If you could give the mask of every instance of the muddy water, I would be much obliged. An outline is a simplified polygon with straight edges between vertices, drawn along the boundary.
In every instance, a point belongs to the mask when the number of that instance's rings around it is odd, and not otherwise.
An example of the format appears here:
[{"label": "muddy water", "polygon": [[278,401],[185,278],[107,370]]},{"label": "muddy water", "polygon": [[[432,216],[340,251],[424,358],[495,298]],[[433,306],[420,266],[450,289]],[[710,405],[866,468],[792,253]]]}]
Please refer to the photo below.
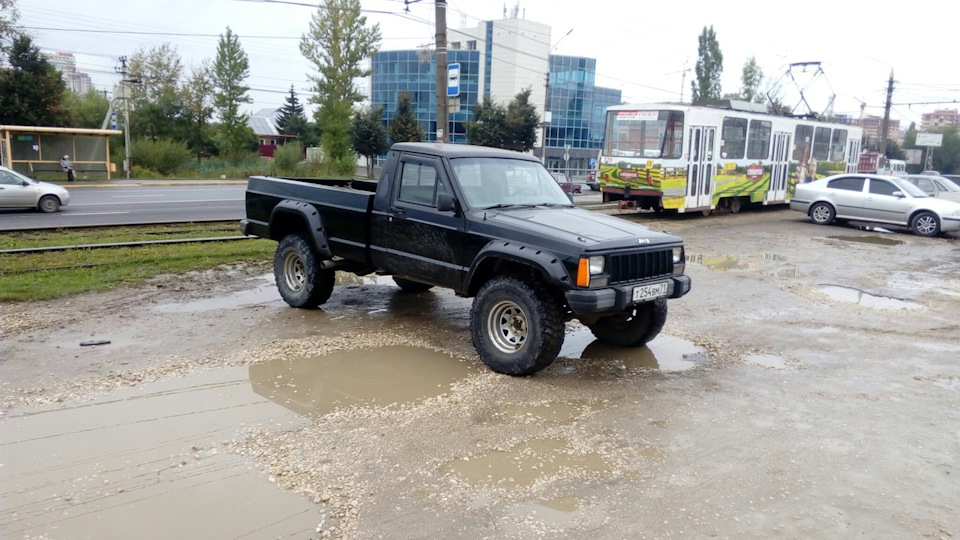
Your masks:
[{"label": "muddy water", "polygon": [[573,362],[572,371],[588,370],[592,367],[614,365],[624,370],[649,369],[671,372],[684,371],[692,369],[709,359],[705,349],[683,339],[662,334],[645,346],[633,348],[606,344],[596,339],[588,329],[582,329],[566,335],[560,356],[570,358],[579,358],[583,362]]},{"label": "muddy water", "polygon": [[494,450],[475,456],[452,460],[445,464],[442,469],[444,473],[451,473],[473,485],[487,485],[510,489],[532,485],[539,480],[546,479],[558,474],[563,470],[572,471],[575,475],[599,477],[608,474],[611,467],[607,460],[597,453],[574,453],[568,446],[568,442],[562,439],[544,438],[523,442],[505,451]]},{"label": "muddy water", "polygon": [[883,236],[828,236],[827,238],[840,241],[860,243],[887,246],[901,245],[905,242]]},{"label": "muddy water", "polygon": [[301,415],[321,415],[336,409],[356,405],[377,405],[408,404],[424,398],[435,397],[449,390],[451,384],[466,377],[471,371],[470,365],[447,354],[409,346],[398,346],[335,352],[321,356],[288,359],[282,358],[249,366],[249,376],[253,391]]},{"label": "muddy water", "polygon": [[234,437],[245,426],[268,426],[286,430],[301,424],[303,420],[251,392],[245,368],[225,368],[129,388],[95,400],[11,411],[4,419],[0,433],[0,520],[4,538],[41,537],[53,539],[112,538],[168,539],[173,538],[308,537],[322,518],[322,510],[296,495],[278,489],[244,459],[223,452],[223,443]]},{"label": "muddy water", "polygon": [[844,302],[852,303],[876,309],[897,310],[917,310],[924,309],[922,305],[912,302],[895,298],[876,295],[865,292],[859,289],[834,285],[820,285],[820,291],[832,299]]}]

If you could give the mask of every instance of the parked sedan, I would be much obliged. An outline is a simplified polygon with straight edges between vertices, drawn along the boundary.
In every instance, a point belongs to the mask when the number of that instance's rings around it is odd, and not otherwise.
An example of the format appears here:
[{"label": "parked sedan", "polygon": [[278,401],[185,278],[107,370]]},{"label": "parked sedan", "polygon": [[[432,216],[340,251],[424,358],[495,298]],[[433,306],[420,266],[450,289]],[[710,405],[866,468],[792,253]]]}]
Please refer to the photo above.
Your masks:
[{"label": "parked sedan", "polygon": [[69,204],[69,192],[64,188],[54,184],[34,180],[6,167],[0,167],[0,207],[7,208],[36,208],[43,212],[49,213],[56,212],[60,207]]},{"label": "parked sedan", "polygon": [[929,196],[953,201],[960,202],[960,187],[948,179],[940,176],[922,175],[907,175],[906,180],[919,188]]},{"label": "parked sedan", "polygon": [[797,185],[795,194],[790,204],[791,209],[804,212],[817,224],[827,225],[837,220],[852,220],[876,224],[908,227],[916,234],[922,236],[935,236],[942,232],[960,231],[960,203],[930,197],[914,185],[902,178],[864,174],[839,174],[808,183]]},{"label": "parked sedan", "polygon": [[570,181],[565,174],[556,172],[550,173],[560,186],[564,192],[572,194],[575,193],[580,194],[582,189],[579,183],[573,182]]}]

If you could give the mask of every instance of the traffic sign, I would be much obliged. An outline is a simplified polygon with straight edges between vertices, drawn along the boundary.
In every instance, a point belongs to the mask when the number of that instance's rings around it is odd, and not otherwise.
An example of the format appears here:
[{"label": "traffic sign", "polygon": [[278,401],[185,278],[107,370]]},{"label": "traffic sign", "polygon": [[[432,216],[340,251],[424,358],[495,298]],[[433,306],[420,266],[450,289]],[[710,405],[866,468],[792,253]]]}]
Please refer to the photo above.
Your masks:
[{"label": "traffic sign", "polygon": [[460,90],[460,63],[453,63],[447,65],[447,97],[455,97],[459,96]]}]

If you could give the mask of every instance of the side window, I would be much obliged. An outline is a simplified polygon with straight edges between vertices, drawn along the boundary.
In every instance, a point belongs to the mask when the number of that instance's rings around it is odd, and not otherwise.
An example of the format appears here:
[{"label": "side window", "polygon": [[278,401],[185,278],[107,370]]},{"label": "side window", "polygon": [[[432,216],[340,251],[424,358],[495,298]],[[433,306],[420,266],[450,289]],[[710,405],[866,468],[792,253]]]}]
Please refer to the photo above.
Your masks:
[{"label": "side window", "polygon": [[0,185],[19,185],[23,182],[17,177],[4,171],[0,171]]},{"label": "side window", "polygon": [[831,141],[830,160],[833,161],[844,161],[844,154],[847,138],[847,130],[839,129],[834,129]]},{"label": "side window", "polygon": [[829,157],[829,153],[831,137],[831,129],[824,127],[816,127],[813,151],[813,157],[819,161],[827,161]]},{"label": "side window", "polygon": [[923,191],[928,194],[933,194],[935,190],[932,181],[928,179],[918,179],[913,183]]},{"label": "side window", "polygon": [[805,162],[810,156],[810,149],[812,148],[813,140],[813,126],[805,125],[797,125],[795,132],[795,143],[793,159],[798,161]]},{"label": "side window", "polygon": [[827,188],[859,192],[863,191],[864,180],[863,178],[843,177],[830,181]]},{"label": "side window", "polygon": [[722,126],[722,144],[720,157],[723,159],[741,159],[744,157],[747,129],[747,120],[743,118],[735,118],[725,117]]},{"label": "side window", "polygon": [[441,193],[446,191],[439,179],[434,165],[415,162],[403,162],[400,178],[400,185],[398,199],[405,202],[431,206],[435,206],[437,193]]},{"label": "side window", "polygon": [[768,159],[769,155],[770,142],[772,127],[772,123],[768,121],[750,120],[747,154],[747,159]]},{"label": "side window", "polygon": [[895,191],[901,191],[898,187],[891,183],[883,180],[870,179],[869,191],[871,194],[892,196]]}]

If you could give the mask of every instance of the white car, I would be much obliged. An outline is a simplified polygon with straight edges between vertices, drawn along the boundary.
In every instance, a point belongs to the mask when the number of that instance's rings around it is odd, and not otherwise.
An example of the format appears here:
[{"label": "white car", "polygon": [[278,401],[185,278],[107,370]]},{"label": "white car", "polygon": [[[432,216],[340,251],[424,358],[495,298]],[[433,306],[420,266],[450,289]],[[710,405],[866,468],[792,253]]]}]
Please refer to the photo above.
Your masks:
[{"label": "white car", "polygon": [[34,180],[8,168],[0,166],[0,208],[36,208],[45,213],[52,213],[58,211],[60,207],[69,204],[69,192],[64,188],[58,185]]},{"label": "white car", "polygon": [[876,224],[908,227],[916,234],[922,236],[935,236],[941,233],[960,230],[960,203],[931,197],[903,178],[866,174],[839,174],[811,182],[797,185],[794,196],[790,203],[790,209],[806,213],[816,224],[827,225],[837,220],[851,220]]},{"label": "white car", "polygon": [[960,202],[960,186],[946,178],[940,176],[922,175],[907,175],[906,180],[915,185],[925,193],[930,196],[950,200],[956,202]]}]

